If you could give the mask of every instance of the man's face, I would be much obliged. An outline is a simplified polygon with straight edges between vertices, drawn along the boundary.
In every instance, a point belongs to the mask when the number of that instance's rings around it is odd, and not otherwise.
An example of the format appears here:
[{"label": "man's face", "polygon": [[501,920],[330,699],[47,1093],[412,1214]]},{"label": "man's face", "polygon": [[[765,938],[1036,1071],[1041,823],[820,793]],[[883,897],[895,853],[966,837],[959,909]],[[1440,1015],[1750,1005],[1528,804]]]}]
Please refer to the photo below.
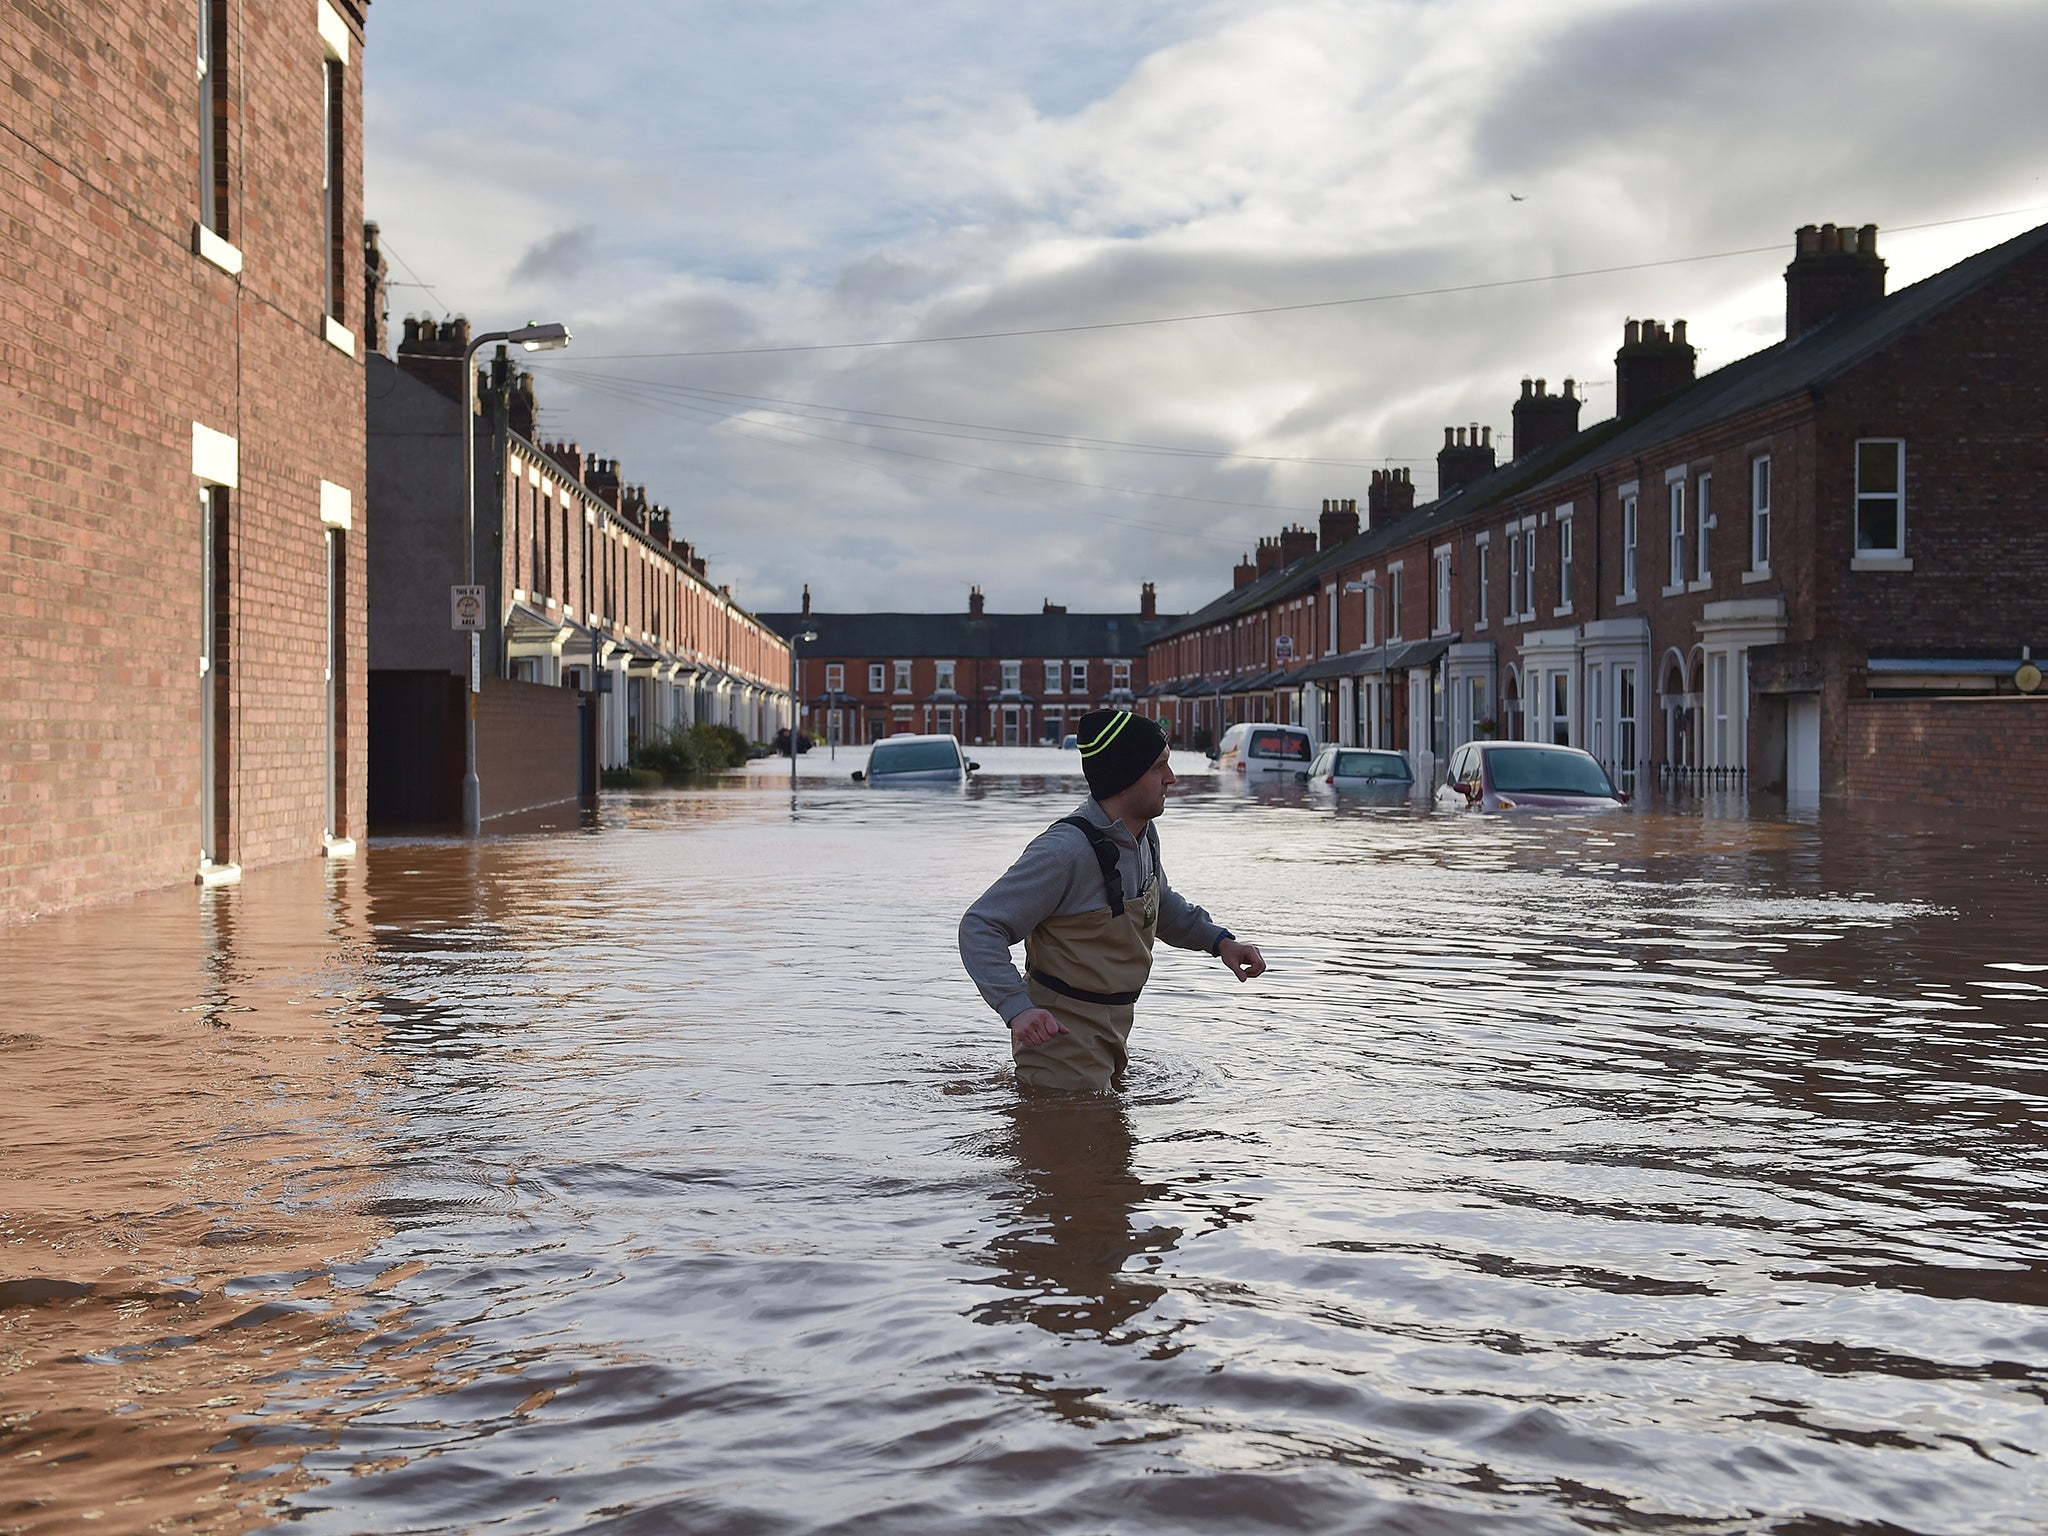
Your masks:
[{"label": "man's face", "polygon": [[1163,812],[1168,789],[1177,781],[1169,763],[1170,749],[1163,749],[1155,762],[1127,792],[1131,811],[1147,819],[1155,818]]}]

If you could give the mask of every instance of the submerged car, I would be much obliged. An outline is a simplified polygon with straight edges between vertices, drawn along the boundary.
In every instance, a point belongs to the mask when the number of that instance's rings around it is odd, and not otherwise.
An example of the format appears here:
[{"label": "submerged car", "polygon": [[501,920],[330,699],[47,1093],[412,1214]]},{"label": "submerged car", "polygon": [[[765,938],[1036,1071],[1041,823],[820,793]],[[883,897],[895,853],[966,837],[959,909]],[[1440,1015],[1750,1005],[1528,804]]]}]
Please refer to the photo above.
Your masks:
[{"label": "submerged car", "polygon": [[1521,741],[1480,741],[1461,745],[1451,756],[1447,781],[1436,795],[1440,808],[1503,811],[1526,809],[1614,809],[1626,804],[1629,796],[1616,788],[1600,763],[1587,752],[1573,747]]},{"label": "submerged car", "polygon": [[875,785],[914,783],[960,783],[981,765],[966,759],[956,738],[950,735],[895,735],[876,743],[871,750],[866,769],[853,771],[852,780]]},{"label": "submerged car", "polygon": [[1296,776],[1312,788],[1388,803],[1407,800],[1415,790],[1414,772],[1405,756],[1396,751],[1343,747],[1332,744],[1325,746],[1307,770]]},{"label": "submerged car", "polygon": [[1213,754],[1220,773],[1243,775],[1249,779],[1277,775],[1295,778],[1306,768],[1313,755],[1312,739],[1304,728],[1274,723],[1245,722],[1228,728]]}]

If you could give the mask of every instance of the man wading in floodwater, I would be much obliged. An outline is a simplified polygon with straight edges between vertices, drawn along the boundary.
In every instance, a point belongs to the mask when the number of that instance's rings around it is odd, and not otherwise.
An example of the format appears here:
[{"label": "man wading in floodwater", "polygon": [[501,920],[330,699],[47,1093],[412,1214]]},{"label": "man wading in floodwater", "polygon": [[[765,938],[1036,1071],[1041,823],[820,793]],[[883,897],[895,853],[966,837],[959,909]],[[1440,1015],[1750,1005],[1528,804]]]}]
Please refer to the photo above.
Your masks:
[{"label": "man wading in floodwater", "polygon": [[[1174,781],[1165,733],[1154,721],[1121,711],[1096,710],[1080,718],[1077,733],[1091,798],[1028,845],[1014,865],[971,906],[959,924],[959,945],[966,968],[987,1002],[1009,1025],[1019,1079],[1034,1088],[1104,1090],[1125,1066],[1135,1003],[1149,975],[1155,934],[1174,946],[1216,955],[1243,981],[1262,974],[1266,965],[1257,947],[1240,941],[1166,886],[1154,822]],[[1025,943],[1028,981],[1011,964],[1010,948]]]}]

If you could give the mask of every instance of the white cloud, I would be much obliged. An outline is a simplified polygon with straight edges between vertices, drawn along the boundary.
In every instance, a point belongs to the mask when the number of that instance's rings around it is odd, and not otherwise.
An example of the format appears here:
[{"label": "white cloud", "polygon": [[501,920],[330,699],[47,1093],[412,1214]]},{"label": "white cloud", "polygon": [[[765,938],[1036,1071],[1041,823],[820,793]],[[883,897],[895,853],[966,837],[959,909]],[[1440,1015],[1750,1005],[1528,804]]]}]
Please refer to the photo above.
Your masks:
[{"label": "white cloud", "polygon": [[[578,344],[543,367],[546,418],[644,480],[747,602],[787,604],[807,580],[824,607],[952,607],[979,581],[996,607],[1128,607],[1147,578],[1175,608],[1220,591],[1240,550],[1334,495],[1361,498],[1371,464],[1408,459],[1426,489],[1444,423],[1487,422],[1503,440],[1521,375],[1585,380],[1591,420],[1611,407],[1612,354],[1627,315],[1687,316],[1709,367],[1776,339],[1792,227],[1812,221],[1908,223],[2048,201],[2033,154],[2048,120],[2027,68],[2048,36],[2040,8],[1979,0],[1948,6],[1484,0],[1013,6],[777,3],[745,8],[597,4],[575,14],[515,7],[519,31],[453,2],[377,17],[370,33],[371,215],[449,304],[491,324],[508,314],[569,319]],[[615,355],[1025,329],[1465,286],[1467,292],[1268,316],[900,348],[624,361]],[[483,63],[508,36],[560,63],[546,86],[510,103],[429,87],[414,26]],[[579,373],[834,404],[930,421],[793,419],[733,400],[623,399]],[[1897,286],[2036,221],[2038,216],[1882,237]],[[939,421],[1270,456],[1354,461],[1355,468],[994,442]],[[1532,286],[1470,286],[1759,244],[1770,254]],[[548,242],[587,227],[574,259],[550,260]],[[1167,493],[1144,498],[1053,481]]]}]

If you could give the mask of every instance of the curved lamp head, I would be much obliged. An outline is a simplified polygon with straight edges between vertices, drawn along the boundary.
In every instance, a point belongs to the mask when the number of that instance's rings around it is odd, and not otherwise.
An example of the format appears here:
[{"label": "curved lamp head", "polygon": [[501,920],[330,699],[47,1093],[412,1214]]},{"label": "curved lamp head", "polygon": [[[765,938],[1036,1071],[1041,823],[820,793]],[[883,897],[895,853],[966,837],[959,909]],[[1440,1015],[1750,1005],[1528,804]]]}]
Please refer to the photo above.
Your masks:
[{"label": "curved lamp head", "polygon": [[510,332],[508,339],[519,344],[528,351],[556,350],[566,348],[572,339],[570,331],[561,323],[530,323]]},{"label": "curved lamp head", "polygon": [[816,641],[819,637],[817,632],[813,630],[806,630],[794,638],[801,643],[808,643]]}]

